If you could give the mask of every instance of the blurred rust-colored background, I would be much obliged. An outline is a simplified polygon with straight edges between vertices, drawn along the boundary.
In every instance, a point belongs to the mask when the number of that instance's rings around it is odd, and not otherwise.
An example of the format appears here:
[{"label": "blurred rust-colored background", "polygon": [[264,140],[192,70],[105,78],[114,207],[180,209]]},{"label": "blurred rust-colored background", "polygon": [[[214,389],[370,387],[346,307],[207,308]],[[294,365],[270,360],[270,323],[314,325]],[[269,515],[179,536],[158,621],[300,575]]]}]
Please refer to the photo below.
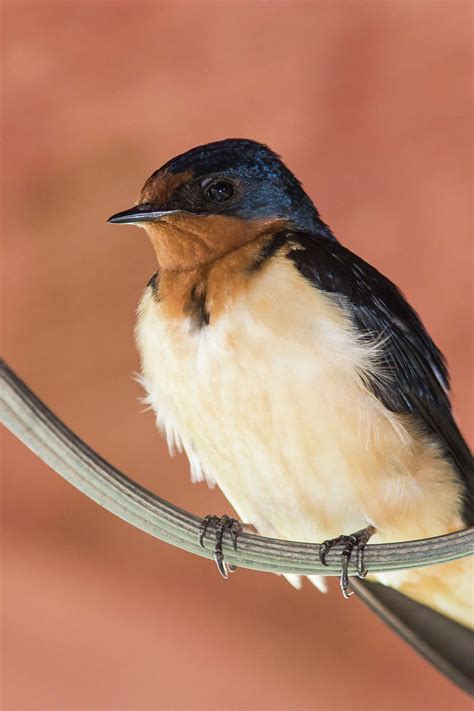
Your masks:
[{"label": "blurred rust-colored background", "polygon": [[[153,253],[141,230],[106,225],[107,216],[132,204],[145,178],[170,157],[197,144],[227,137],[250,137],[269,143],[298,175],[341,241],[398,282],[449,359],[452,374],[455,412],[466,435],[470,435],[471,293],[471,3],[455,1],[305,2],[9,2],[3,4],[4,73],[3,182],[4,355],[20,375],[74,430],[114,464],[166,498],[199,514],[230,510],[219,493],[191,483],[183,456],[170,460],[149,413],[141,414],[140,389],[131,376],[138,366],[132,335],[135,307],[142,288],[155,269]],[[226,584],[210,562],[183,553],[142,534],[88,501],[8,434],[3,437],[3,630],[2,634],[3,710],[226,710],[468,709],[468,699],[405,645],[357,601],[344,602],[334,587],[325,597],[308,585],[299,593],[276,576],[240,571]]]}]

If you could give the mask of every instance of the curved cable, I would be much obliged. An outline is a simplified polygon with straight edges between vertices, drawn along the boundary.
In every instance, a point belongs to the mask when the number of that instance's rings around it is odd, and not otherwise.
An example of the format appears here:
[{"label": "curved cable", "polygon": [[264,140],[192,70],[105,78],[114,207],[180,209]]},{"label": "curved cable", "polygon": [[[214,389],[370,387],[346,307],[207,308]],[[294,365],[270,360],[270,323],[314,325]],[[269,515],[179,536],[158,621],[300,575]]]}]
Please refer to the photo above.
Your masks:
[{"label": "curved cable", "polygon": [[[166,501],[123,474],[89,447],[46,407],[4,361],[0,361],[0,380],[2,384],[0,402],[1,418],[6,427],[55,471],[92,500],[134,526],[161,540],[193,553],[209,558],[213,556],[212,535],[205,540],[205,548],[200,546],[198,538],[201,519]],[[241,567],[280,573],[340,575],[340,549],[332,549],[327,556],[328,567],[319,562],[319,544],[279,540],[243,533],[239,536],[238,550],[234,552],[230,537],[225,533],[223,550],[228,563]],[[364,562],[371,573],[430,565],[445,562],[470,555],[474,548],[474,527],[465,530],[434,538],[399,543],[367,545]],[[356,572],[352,564],[349,572]]]}]

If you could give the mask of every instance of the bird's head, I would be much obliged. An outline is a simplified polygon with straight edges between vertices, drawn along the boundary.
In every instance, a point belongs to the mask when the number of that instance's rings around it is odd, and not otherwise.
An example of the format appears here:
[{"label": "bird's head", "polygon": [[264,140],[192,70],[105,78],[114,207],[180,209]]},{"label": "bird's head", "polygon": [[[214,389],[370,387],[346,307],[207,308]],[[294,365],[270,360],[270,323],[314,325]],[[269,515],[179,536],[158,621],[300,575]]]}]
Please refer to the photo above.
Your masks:
[{"label": "bird's head", "polygon": [[260,236],[263,232],[282,227],[312,231],[322,224],[316,209],[298,181],[276,154],[264,145],[254,141],[241,139],[229,139],[197,147],[172,159],[148,178],[134,207],[111,216],[108,221],[115,224],[135,224],[146,229],[154,247],[161,267],[173,269],[187,269],[212,260]]}]

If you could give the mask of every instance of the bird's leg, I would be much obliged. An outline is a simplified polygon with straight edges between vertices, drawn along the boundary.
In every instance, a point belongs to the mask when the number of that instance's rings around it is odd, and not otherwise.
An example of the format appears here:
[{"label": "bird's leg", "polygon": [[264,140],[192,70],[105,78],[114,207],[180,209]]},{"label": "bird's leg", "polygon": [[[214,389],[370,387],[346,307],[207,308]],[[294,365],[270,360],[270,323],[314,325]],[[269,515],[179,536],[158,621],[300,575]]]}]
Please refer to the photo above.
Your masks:
[{"label": "bird's leg", "polygon": [[210,525],[214,526],[215,543],[214,554],[214,559],[221,575],[227,580],[229,572],[235,571],[236,567],[225,563],[222,545],[224,532],[227,531],[231,538],[233,547],[236,552],[237,548],[237,540],[239,535],[243,529],[243,525],[238,521],[226,515],[220,517],[212,515],[207,515],[200,524],[199,531],[199,543],[204,548],[204,539]]},{"label": "bird's leg", "polygon": [[328,552],[335,546],[342,544],[344,545],[341,555],[341,568],[340,585],[344,598],[348,599],[352,592],[349,592],[349,578],[348,571],[352,553],[355,547],[357,551],[357,573],[359,577],[364,577],[368,574],[364,562],[364,553],[365,547],[370,538],[375,532],[375,527],[371,525],[350,535],[341,535],[335,538],[324,541],[319,548],[319,557],[322,564],[327,565],[326,558]]}]

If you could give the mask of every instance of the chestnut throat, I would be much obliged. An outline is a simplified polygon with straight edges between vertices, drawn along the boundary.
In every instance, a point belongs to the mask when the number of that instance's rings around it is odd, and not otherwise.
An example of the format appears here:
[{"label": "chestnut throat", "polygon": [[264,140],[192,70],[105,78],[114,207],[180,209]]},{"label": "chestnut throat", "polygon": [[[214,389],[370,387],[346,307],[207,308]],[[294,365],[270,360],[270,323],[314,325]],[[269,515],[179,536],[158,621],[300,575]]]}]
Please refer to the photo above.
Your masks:
[{"label": "chestnut throat", "polygon": [[189,319],[193,329],[200,329],[213,323],[248,285],[253,276],[262,269],[269,258],[285,245],[289,224],[282,220],[244,222],[238,219],[219,216],[172,216],[158,223],[148,223],[146,228],[155,251],[160,269],[149,282],[154,298],[160,305],[160,310],[170,319]]}]

